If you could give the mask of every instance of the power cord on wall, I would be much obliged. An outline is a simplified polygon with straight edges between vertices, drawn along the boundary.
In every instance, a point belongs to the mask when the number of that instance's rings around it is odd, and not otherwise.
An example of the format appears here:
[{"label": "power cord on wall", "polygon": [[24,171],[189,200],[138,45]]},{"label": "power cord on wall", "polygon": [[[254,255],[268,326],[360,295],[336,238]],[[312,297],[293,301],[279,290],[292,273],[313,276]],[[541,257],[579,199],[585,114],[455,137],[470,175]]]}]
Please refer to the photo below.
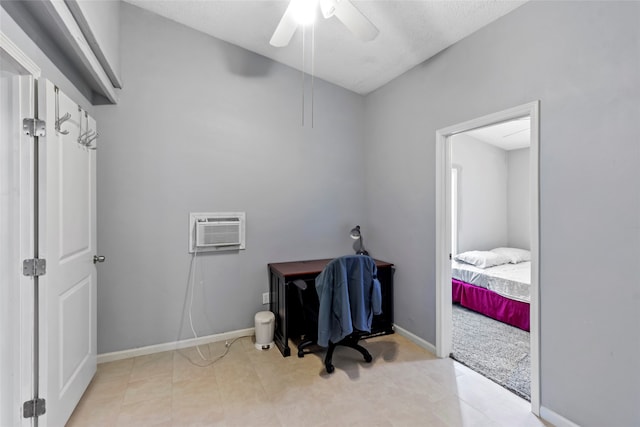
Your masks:
[{"label": "power cord on wall", "polygon": [[[187,292],[191,291],[189,304],[188,315],[190,328],[195,339],[199,338],[195,330],[192,317],[193,300],[195,291],[195,282],[197,267],[197,246],[195,246],[191,261],[192,265],[190,271],[187,283]],[[179,354],[184,357],[192,364],[199,367],[207,367],[218,361],[227,355],[231,347],[239,338],[225,341],[225,351],[220,355],[213,358],[209,358],[205,357],[198,344],[195,345],[198,354],[205,363],[199,363],[191,359],[191,357],[183,351],[178,350]]]}]

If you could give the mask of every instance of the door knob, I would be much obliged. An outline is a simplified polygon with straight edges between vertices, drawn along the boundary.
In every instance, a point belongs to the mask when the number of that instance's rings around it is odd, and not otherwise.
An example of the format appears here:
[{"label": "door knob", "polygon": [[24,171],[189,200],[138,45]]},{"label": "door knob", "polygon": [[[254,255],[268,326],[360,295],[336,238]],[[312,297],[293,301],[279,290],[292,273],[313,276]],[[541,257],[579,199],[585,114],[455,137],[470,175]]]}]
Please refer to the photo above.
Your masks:
[{"label": "door knob", "polygon": [[105,256],[102,256],[94,255],[93,259],[93,263],[95,264],[97,263],[101,263],[105,261]]}]

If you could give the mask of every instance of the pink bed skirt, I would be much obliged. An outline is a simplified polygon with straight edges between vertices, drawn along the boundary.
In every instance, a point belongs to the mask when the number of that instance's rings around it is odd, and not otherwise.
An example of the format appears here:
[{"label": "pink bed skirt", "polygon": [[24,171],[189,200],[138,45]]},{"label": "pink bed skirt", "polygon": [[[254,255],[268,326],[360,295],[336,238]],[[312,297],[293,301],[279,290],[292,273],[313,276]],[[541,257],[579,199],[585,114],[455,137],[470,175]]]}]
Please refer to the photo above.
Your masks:
[{"label": "pink bed skirt", "polygon": [[456,279],[452,279],[452,301],[472,310],[483,314],[487,316],[513,326],[517,327],[526,331],[530,331],[530,308],[528,303],[512,300],[504,297],[492,291],[463,282]]}]

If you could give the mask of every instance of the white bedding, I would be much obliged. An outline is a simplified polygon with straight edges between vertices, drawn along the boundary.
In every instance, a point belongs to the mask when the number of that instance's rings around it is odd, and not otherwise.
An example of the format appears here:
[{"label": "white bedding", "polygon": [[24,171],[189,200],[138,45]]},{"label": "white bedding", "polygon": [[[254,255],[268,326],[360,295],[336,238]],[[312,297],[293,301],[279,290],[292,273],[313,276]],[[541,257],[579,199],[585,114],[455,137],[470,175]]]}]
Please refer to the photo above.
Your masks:
[{"label": "white bedding", "polygon": [[514,264],[505,264],[488,268],[482,269],[469,264],[452,261],[452,278],[481,287],[488,289],[507,298],[528,303],[530,302],[530,291],[531,261]]}]

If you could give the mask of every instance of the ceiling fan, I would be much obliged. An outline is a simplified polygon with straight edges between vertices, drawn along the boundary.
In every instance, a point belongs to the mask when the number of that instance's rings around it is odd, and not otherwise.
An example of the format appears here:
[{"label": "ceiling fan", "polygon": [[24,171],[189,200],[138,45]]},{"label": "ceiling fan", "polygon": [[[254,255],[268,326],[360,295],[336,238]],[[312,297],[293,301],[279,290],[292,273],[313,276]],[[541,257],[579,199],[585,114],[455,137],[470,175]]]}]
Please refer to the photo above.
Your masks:
[{"label": "ceiling fan", "polygon": [[366,16],[362,14],[350,0],[291,0],[274,33],[270,41],[271,46],[282,47],[287,46],[299,25],[306,25],[312,23],[317,12],[318,3],[319,4],[323,17],[327,19],[334,16],[340,20],[355,36],[364,41],[369,41],[374,39],[378,35],[379,31]]}]

